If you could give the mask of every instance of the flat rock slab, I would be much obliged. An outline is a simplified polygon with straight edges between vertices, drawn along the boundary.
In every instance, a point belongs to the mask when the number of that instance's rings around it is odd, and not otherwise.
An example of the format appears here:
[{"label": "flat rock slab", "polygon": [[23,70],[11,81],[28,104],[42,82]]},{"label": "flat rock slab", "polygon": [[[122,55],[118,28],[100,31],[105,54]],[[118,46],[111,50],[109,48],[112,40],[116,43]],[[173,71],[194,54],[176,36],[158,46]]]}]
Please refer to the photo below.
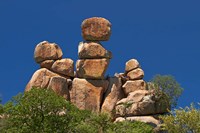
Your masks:
[{"label": "flat rock slab", "polygon": [[36,46],[34,53],[34,58],[37,63],[40,63],[46,60],[54,60],[61,59],[63,54],[61,49],[58,45],[54,43],[49,43],[48,41],[44,41],[40,43]]},{"label": "flat rock slab", "polygon": [[105,41],[109,40],[111,33],[111,23],[107,20],[105,18],[97,17],[92,17],[94,18],[90,18],[86,19],[83,21],[81,26],[82,30],[82,36],[85,40],[94,41]]},{"label": "flat rock slab", "polygon": [[146,82],[143,80],[133,80],[135,81],[130,80],[126,82],[122,87],[124,91],[124,92],[127,96],[128,94],[137,90],[145,90],[146,88]]},{"label": "flat rock slab", "polygon": [[89,110],[96,112],[100,112],[100,106],[102,102],[103,94],[106,90],[109,84],[107,80],[90,80],[75,78],[72,83],[72,87],[70,93],[71,102],[75,105],[80,109],[84,109]]},{"label": "flat rock slab", "polygon": [[97,59],[106,58],[110,59],[112,58],[112,54],[111,52],[106,50],[100,43],[101,42],[80,42],[78,48],[78,54],[80,59]]},{"label": "flat rock slab", "polygon": [[74,63],[72,59],[66,58],[65,59],[57,60],[55,61],[51,68],[54,72],[68,76],[73,77],[74,77]]},{"label": "flat rock slab", "polygon": [[105,78],[104,75],[106,71],[109,64],[109,59],[80,59],[82,60],[77,60],[76,64],[76,68],[77,72],[76,70],[77,77],[81,78],[92,79],[103,79]]}]

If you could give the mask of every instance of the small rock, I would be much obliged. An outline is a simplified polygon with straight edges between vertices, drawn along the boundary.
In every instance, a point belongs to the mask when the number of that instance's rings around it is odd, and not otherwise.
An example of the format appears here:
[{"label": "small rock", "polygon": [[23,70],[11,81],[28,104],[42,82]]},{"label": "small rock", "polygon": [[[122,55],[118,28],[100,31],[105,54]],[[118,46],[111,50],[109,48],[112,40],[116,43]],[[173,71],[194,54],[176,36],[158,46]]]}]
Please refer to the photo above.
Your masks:
[{"label": "small rock", "polygon": [[82,36],[85,40],[96,41],[105,41],[109,40],[111,33],[111,23],[107,20],[104,18],[98,17],[94,17],[92,18],[86,19],[83,21],[81,26],[82,30]]},{"label": "small rock", "polygon": [[34,53],[34,58],[37,63],[40,63],[46,60],[54,60],[61,59],[63,54],[61,49],[58,45],[54,43],[49,43],[48,41],[44,41],[40,43],[36,46]]},{"label": "small rock", "polygon": [[40,66],[42,68],[46,68],[50,70],[54,62],[54,60],[46,60],[42,62],[41,61]]},{"label": "small rock", "polygon": [[141,68],[137,68],[127,73],[127,77],[131,80],[136,80],[143,79],[144,75],[144,72]]},{"label": "small rock", "polygon": [[127,96],[130,92],[133,92],[137,90],[145,90],[146,88],[146,84],[144,80],[136,80],[132,81],[130,80],[126,82],[122,87],[124,91],[124,92]]},{"label": "small rock", "polygon": [[126,61],[125,69],[125,73],[128,73],[130,71],[140,67],[139,63],[136,59],[133,59],[129,60],[127,63]]},{"label": "small rock", "polygon": [[76,70],[77,77],[81,78],[92,79],[103,79],[105,78],[104,75],[106,71],[109,64],[109,59],[85,59],[83,60],[77,60],[76,64],[76,68],[77,72]]},{"label": "small rock", "polygon": [[55,61],[51,68],[54,72],[68,76],[73,77],[74,77],[74,64],[73,60],[72,60],[68,58],[64,59],[63,59]]},{"label": "small rock", "polygon": [[111,52],[106,50],[99,42],[80,42],[78,49],[78,54],[80,59],[97,59],[106,58],[110,59],[112,58],[112,54]]},{"label": "small rock", "polygon": [[100,106],[102,103],[103,93],[107,90],[108,84],[109,84],[107,80],[91,80],[75,78],[74,79],[72,83],[72,88],[70,92],[70,94],[71,102],[75,105],[80,109],[89,110],[96,112],[100,112]]}]

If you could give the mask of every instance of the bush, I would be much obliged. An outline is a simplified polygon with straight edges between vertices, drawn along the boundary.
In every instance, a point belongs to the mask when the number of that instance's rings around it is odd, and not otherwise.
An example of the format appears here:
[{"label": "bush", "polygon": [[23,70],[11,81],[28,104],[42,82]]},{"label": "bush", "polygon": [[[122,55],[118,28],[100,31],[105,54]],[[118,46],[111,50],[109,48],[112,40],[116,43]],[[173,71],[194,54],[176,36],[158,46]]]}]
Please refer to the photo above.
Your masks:
[{"label": "bush", "polygon": [[189,106],[191,107],[181,108],[176,110],[169,115],[163,116],[160,118],[162,119],[164,123],[163,125],[163,129],[168,131],[170,133],[200,133],[200,110],[195,108],[194,105]]},{"label": "bush", "polygon": [[174,77],[170,75],[155,75],[151,81],[155,86],[155,87],[160,89],[160,90],[166,94],[169,100],[171,107],[172,108],[176,107],[177,105],[178,98],[179,98],[183,91],[183,88],[181,88],[180,84],[176,81]]},{"label": "bush", "polygon": [[144,123],[140,122],[135,122],[127,121],[123,121],[125,122],[121,122],[113,123],[107,131],[109,133],[153,133],[153,131],[152,127]]},{"label": "bush", "polygon": [[6,116],[5,121],[6,123],[4,127],[3,126],[3,131],[8,132],[16,133],[27,132],[33,132],[37,133],[44,132],[54,132],[58,133],[60,132],[62,133],[68,131],[73,131],[73,128],[81,122],[88,115],[87,111],[81,111],[79,110],[61,97],[55,94],[53,91],[45,89],[39,89],[33,88],[28,92],[24,94],[25,95],[20,94],[15,97],[9,102],[4,106],[4,115]]}]

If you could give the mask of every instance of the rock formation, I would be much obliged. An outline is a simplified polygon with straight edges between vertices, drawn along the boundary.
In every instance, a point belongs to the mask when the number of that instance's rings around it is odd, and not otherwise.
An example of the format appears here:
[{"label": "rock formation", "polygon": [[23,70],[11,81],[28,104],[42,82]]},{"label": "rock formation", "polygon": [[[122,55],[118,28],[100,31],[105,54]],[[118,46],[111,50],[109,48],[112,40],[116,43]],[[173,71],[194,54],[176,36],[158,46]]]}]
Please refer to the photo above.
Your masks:
[{"label": "rock formation", "polygon": [[39,64],[41,68],[35,72],[26,87],[25,91],[29,91],[32,87],[52,89],[54,92],[68,100],[79,108],[89,110],[96,112],[102,112],[110,114],[117,121],[129,120],[134,121],[141,121],[152,124],[155,128],[161,122],[154,116],[159,114],[166,113],[169,106],[168,101],[164,100],[156,95],[156,92],[152,90],[148,90],[147,83],[143,80],[144,72],[136,59],[132,59],[126,62],[125,67],[125,73],[116,74],[112,77],[105,77],[105,73],[108,67],[110,60],[112,57],[112,53],[104,48],[100,41],[108,41],[111,34],[111,23],[103,18],[95,17],[84,20],[81,26],[82,30],[82,36],[84,41],[79,43],[78,50],[78,56],[79,58],[76,62],[76,70],[74,73],[74,60],[67,58],[62,58],[63,54],[61,48],[57,44],[44,41],[38,44],[35,49],[34,55],[35,61]]}]

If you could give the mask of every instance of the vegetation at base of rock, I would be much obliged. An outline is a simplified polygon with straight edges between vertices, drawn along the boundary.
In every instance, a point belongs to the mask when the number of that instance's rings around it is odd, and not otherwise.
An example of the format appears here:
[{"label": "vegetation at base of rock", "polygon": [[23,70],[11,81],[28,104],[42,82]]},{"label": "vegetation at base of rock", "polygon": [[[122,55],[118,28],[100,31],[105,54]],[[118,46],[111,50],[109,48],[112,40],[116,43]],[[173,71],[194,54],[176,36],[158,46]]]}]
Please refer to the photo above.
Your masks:
[{"label": "vegetation at base of rock", "polygon": [[164,130],[168,130],[169,133],[200,133],[200,109],[195,107],[192,103],[190,107],[181,108],[176,110],[169,115],[163,116],[161,116],[161,118],[163,121],[164,122],[163,127]]},{"label": "vegetation at base of rock", "polygon": [[147,125],[141,122],[136,122],[124,121],[122,122],[117,122],[111,125],[110,130],[109,128],[108,133],[153,133],[152,127],[148,126],[145,126]]},{"label": "vegetation at base of rock", "polygon": [[[169,75],[158,75],[160,74],[156,75],[152,78],[151,83],[152,83],[156,86],[153,88],[158,88],[167,95],[168,98],[170,103],[172,109],[173,108],[177,106],[178,97],[179,98],[183,91],[183,89],[180,85],[175,79],[173,76]],[[156,87],[157,86],[159,87]]]},{"label": "vegetation at base of rock", "polygon": [[59,96],[51,90],[47,89],[36,88],[32,88],[29,92],[15,96],[12,100],[5,104],[2,109],[3,116],[4,117],[0,119],[3,123],[0,128],[2,133],[22,133],[26,132],[33,133],[31,132],[38,133],[78,133],[76,132],[83,133],[110,133],[119,132],[134,133],[143,131],[148,133],[153,131],[150,126],[140,122],[131,122],[113,123],[111,118],[105,114],[99,114],[93,113],[89,111],[84,110],[80,110],[69,102],[64,99],[63,97]]}]

